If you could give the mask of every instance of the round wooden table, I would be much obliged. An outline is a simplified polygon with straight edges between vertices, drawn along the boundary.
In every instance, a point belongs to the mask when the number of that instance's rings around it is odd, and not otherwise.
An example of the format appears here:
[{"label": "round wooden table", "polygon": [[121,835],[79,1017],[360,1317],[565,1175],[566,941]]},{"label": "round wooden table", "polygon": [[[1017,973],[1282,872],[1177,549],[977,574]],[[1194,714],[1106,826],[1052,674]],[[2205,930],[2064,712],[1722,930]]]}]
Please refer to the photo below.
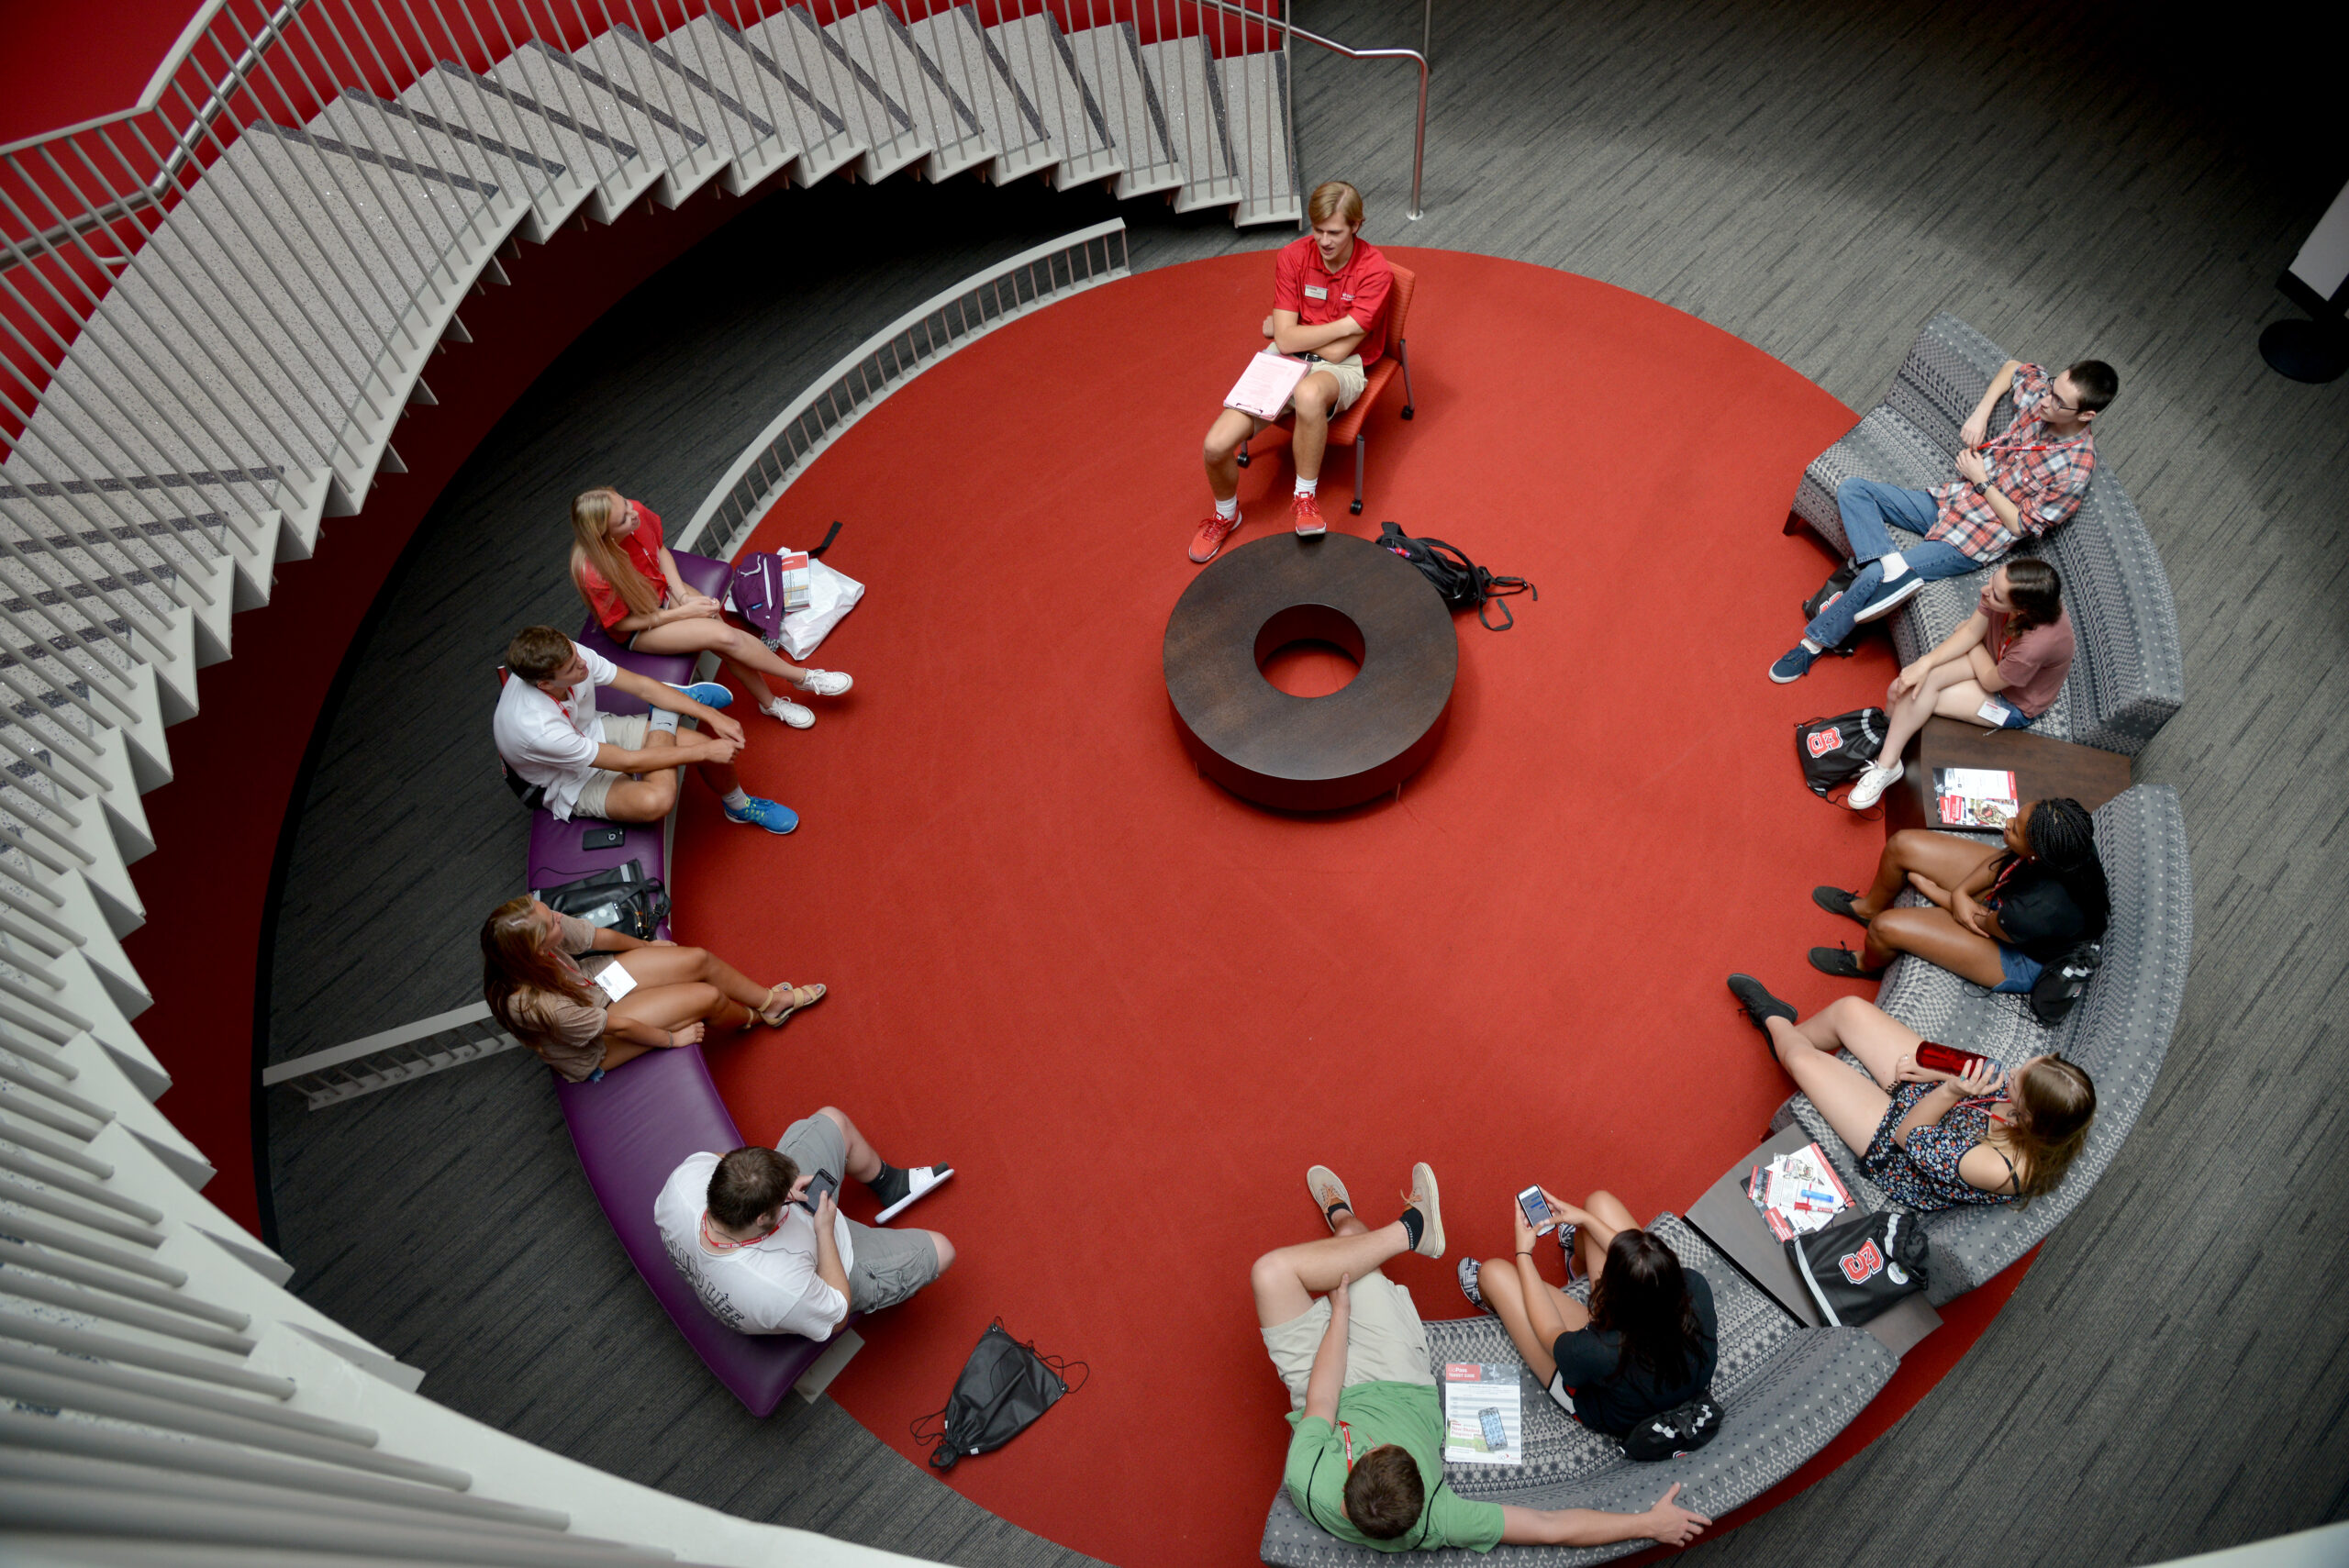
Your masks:
[{"label": "round wooden table", "polygon": [[[1243,798],[1285,810],[1327,811],[1358,804],[1394,789],[1431,756],[1444,729],[1457,670],[1458,648],[1450,610],[1417,568],[1369,540],[1339,532],[1307,538],[1285,532],[1225,552],[1198,573],[1175,605],[1166,628],[1163,655],[1166,686],[1187,747],[1205,773]],[[1286,643],[1319,639],[1345,649],[1361,665],[1355,679],[1334,694],[1305,699],[1277,690],[1262,674],[1263,661]]]}]

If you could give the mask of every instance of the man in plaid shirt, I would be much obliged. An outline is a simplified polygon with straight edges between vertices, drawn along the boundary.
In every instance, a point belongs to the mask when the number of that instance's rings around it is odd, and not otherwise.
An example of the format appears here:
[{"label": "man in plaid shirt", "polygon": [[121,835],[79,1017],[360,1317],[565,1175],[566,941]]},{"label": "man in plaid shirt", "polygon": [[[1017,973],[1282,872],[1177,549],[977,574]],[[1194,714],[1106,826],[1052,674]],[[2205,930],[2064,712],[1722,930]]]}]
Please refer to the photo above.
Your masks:
[{"label": "man in plaid shirt", "polygon": [[[1857,624],[1887,616],[1930,583],[1994,564],[2023,539],[2034,538],[2070,518],[2087,490],[2097,461],[2091,424],[2117,394],[2117,374],[2103,361],[2081,361],[2052,379],[2040,365],[2009,360],[1994,376],[1960,433],[1963,448],[1954,462],[1958,477],[1924,491],[1861,479],[1845,480],[1836,495],[1853,560],[1825,589],[1800,641],[1770,668],[1770,678],[1783,684],[1800,679],[1819,654],[1845,641]],[[1990,414],[2010,385],[2017,413],[2009,428],[1994,439],[1987,435]],[[1891,527],[1923,536],[1923,542],[1896,550]]]}]

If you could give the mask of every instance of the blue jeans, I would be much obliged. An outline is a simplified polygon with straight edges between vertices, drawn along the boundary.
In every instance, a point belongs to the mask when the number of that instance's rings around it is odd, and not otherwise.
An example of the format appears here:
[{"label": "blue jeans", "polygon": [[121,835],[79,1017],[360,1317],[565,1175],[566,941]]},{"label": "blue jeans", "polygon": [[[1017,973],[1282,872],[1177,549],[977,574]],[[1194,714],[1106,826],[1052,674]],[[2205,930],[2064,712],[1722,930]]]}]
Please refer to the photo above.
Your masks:
[{"label": "blue jeans", "polygon": [[[1877,560],[1895,551],[1889,524],[1922,535],[1938,517],[1939,505],[1930,493],[1855,478],[1840,484],[1836,497],[1853,560],[1864,565],[1848,592],[1820,611],[1804,630],[1805,639],[1823,649],[1840,645],[1855,628],[1857,612],[1870,601],[1885,576]],[[1925,539],[1900,551],[1909,570],[1927,582],[1964,575],[1981,565],[1948,544]]]}]

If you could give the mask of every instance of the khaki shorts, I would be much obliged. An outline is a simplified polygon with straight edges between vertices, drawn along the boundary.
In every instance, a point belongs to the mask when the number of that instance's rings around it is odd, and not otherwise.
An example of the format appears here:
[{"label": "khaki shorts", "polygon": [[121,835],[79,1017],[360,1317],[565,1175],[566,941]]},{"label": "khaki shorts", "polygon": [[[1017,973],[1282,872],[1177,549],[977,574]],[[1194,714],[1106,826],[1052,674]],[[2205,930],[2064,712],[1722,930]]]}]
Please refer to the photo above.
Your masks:
[{"label": "khaki shorts", "polygon": [[[650,715],[607,715],[601,717],[605,743],[627,750],[640,750],[646,745],[650,724]],[[581,790],[572,810],[574,817],[606,817],[607,791],[616,784],[627,782],[629,775],[596,769]]]},{"label": "khaki shorts", "polygon": [[[1433,1385],[1432,1366],[1423,1327],[1408,1291],[1375,1272],[1353,1282],[1349,1289],[1351,1311],[1343,1387],[1375,1381]],[[1332,1308],[1325,1296],[1297,1318],[1261,1330],[1266,1349],[1291,1396],[1293,1409],[1303,1409],[1312,1364],[1330,1322]]]},{"label": "khaki shorts", "polygon": [[[848,1271],[850,1308],[860,1316],[897,1305],[940,1276],[940,1261],[935,1243],[926,1230],[881,1229],[849,1220],[853,1262]],[[823,1170],[837,1184],[845,1179],[845,1141],[838,1124],[827,1116],[816,1115],[797,1120],[787,1129],[775,1148],[803,1172]]]},{"label": "khaki shorts", "polygon": [[1366,373],[1359,353],[1337,361],[1321,361],[1312,364],[1307,374],[1326,372],[1338,383],[1338,399],[1332,413],[1344,412],[1362,395],[1366,387]]}]

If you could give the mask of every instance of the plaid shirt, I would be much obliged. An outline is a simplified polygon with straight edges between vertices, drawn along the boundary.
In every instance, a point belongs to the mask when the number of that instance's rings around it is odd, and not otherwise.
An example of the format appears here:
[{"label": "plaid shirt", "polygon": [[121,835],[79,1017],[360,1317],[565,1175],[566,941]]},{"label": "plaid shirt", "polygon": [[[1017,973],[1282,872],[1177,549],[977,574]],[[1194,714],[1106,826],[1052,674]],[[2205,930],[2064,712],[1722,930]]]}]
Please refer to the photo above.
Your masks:
[{"label": "plaid shirt", "polygon": [[[2021,535],[2032,539],[2070,518],[2088,487],[2096,462],[2093,434],[2087,430],[2068,439],[2054,439],[2037,411],[2052,395],[2052,379],[2042,366],[2024,363],[2014,373],[2015,418],[2006,431],[1989,438],[1980,450],[1992,484],[2016,505]],[[1952,545],[1976,562],[1990,563],[2020,542],[2016,533],[2006,527],[1980,487],[1960,478],[1932,488],[1941,511],[1927,538]]]}]

